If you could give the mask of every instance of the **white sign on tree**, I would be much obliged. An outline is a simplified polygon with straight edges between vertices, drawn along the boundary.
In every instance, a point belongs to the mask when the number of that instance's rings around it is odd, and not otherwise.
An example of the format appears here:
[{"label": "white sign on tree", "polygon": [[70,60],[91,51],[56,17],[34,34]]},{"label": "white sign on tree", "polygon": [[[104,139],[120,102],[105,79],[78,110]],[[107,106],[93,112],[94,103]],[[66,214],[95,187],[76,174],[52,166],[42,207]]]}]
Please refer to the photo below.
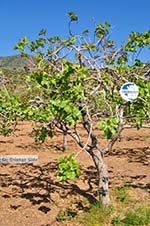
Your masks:
[{"label": "white sign on tree", "polygon": [[129,102],[127,101],[131,102],[135,100],[138,96],[139,92],[139,89],[137,85],[132,82],[126,82],[128,83],[124,83],[121,87],[120,92],[121,97],[126,101]]}]

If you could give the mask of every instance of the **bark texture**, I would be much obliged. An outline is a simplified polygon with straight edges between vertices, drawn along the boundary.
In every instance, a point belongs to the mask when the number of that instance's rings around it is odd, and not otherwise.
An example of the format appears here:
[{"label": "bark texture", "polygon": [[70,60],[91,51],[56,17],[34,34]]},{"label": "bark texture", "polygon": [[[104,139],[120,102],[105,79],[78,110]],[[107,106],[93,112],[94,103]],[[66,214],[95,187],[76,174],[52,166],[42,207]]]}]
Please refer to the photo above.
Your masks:
[{"label": "bark texture", "polygon": [[107,166],[104,161],[102,153],[98,148],[92,148],[91,153],[92,158],[95,164],[98,174],[98,187],[99,191],[100,199],[102,203],[102,204],[107,205],[110,203],[109,191],[108,184],[108,173]]}]

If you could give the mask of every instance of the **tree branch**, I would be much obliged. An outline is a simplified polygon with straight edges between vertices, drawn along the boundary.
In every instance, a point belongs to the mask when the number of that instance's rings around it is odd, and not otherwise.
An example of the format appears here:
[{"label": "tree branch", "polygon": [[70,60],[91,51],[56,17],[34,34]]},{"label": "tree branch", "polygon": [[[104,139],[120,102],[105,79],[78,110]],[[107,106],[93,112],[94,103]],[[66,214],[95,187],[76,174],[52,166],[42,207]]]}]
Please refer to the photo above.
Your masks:
[{"label": "tree branch", "polygon": [[119,125],[117,131],[118,132],[114,135],[113,136],[107,146],[103,151],[104,154],[108,154],[112,149],[113,146],[120,136],[120,135],[124,128],[124,124],[125,124],[123,116],[124,110],[124,109],[122,106],[119,111],[119,116],[118,114],[119,120]]}]

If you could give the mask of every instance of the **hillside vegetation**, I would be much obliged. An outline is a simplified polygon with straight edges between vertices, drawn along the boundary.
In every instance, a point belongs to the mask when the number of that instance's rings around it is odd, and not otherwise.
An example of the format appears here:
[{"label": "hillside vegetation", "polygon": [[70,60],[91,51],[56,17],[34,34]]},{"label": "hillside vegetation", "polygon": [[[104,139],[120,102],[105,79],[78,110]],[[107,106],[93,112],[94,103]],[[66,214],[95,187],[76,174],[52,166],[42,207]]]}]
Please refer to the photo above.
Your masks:
[{"label": "hillside vegetation", "polygon": [[26,68],[33,68],[33,63],[34,65],[35,60],[33,56],[29,56],[28,58],[20,55],[13,55],[15,56],[0,57],[0,67],[3,68],[11,70],[18,70],[16,71],[24,70]]}]

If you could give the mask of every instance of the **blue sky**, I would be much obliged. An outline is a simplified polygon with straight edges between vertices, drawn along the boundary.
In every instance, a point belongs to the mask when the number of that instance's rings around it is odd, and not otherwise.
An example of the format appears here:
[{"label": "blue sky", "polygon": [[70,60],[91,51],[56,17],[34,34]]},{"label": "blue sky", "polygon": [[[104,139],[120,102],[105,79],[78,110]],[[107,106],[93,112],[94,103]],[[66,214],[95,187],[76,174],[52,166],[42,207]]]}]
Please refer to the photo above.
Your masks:
[{"label": "blue sky", "polygon": [[[30,39],[35,39],[40,29],[43,28],[47,29],[49,36],[57,35],[66,36],[67,34],[67,25],[68,21],[67,12],[70,11],[74,11],[79,17],[79,23],[74,25],[74,28],[79,31],[84,29],[88,27],[92,29],[93,25],[93,17],[97,24],[106,21],[110,23],[113,27],[112,36],[118,43],[124,42],[128,35],[131,31],[137,31],[141,32],[150,29],[150,0],[123,0],[125,1],[117,0],[50,0],[0,0],[0,56],[5,56],[12,55],[17,53],[13,48],[16,43],[21,36],[26,36]],[[148,52],[143,54],[143,58],[149,60]]]}]

